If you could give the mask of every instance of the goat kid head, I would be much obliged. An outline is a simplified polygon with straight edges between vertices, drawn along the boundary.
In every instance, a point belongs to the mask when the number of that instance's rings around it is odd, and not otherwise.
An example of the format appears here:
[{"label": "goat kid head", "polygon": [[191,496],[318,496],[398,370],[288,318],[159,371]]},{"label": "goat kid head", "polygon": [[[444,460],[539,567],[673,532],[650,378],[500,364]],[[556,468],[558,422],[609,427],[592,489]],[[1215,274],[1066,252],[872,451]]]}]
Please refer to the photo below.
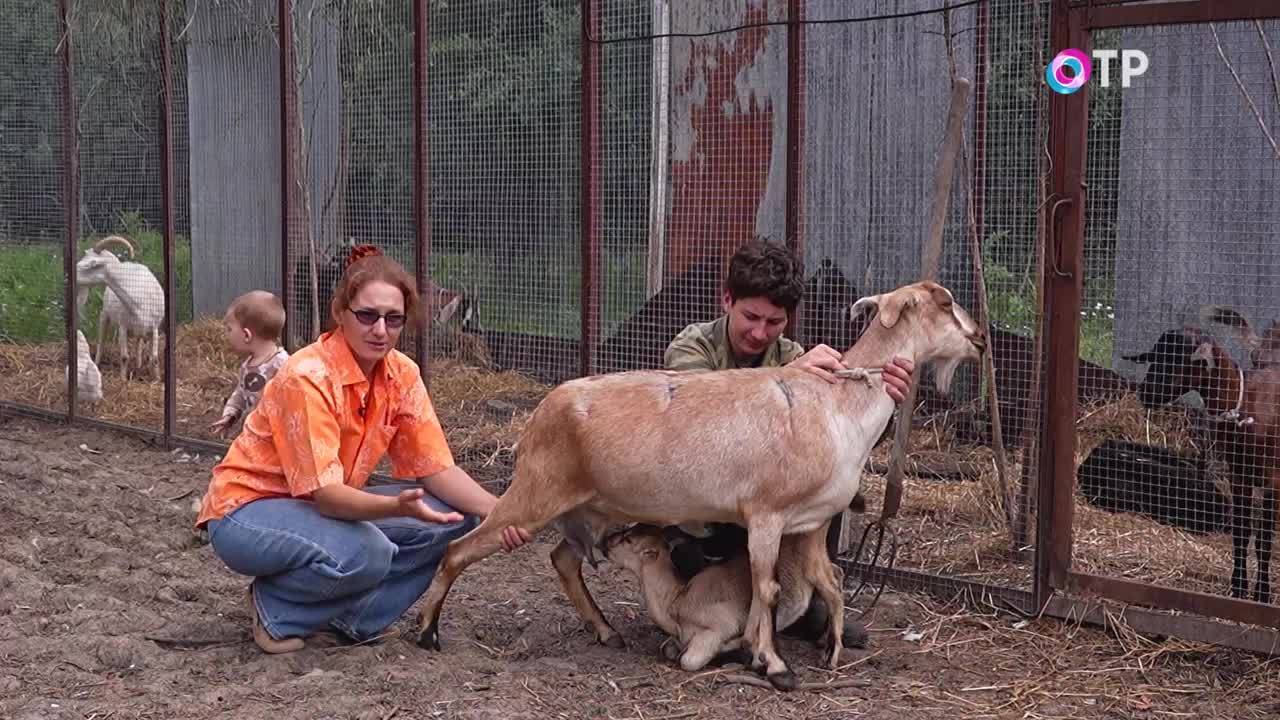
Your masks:
[{"label": "goat kid head", "polygon": [[913,361],[918,364],[935,363],[935,385],[941,394],[946,395],[960,363],[966,360],[979,360],[986,345],[986,333],[974,321],[968,312],[956,302],[948,289],[933,281],[923,281],[901,287],[888,293],[860,298],[850,309],[850,319],[855,322],[865,312],[875,312],[870,322],[877,320],[886,330],[905,325],[915,330],[914,353]]},{"label": "goat kid head", "polygon": [[652,525],[636,524],[606,536],[601,542],[603,553],[607,559],[620,565],[639,575],[645,565],[662,560],[669,556],[670,549],[662,529]]},{"label": "goat kid head", "polygon": [[1169,404],[1191,391],[1199,391],[1203,386],[1205,379],[1203,364],[1193,364],[1193,359],[1209,339],[1207,335],[1192,327],[1185,327],[1180,330],[1166,330],[1149,350],[1139,353],[1120,356],[1125,360],[1147,366],[1146,372],[1137,388],[1138,400],[1147,409]]}]

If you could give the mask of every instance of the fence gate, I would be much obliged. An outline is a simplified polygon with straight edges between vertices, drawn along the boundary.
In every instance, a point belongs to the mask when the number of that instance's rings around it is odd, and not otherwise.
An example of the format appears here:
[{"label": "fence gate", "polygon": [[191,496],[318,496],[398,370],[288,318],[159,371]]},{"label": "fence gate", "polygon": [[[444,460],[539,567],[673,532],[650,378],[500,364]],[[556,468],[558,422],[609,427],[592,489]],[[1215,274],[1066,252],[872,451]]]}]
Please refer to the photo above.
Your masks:
[{"label": "fence gate", "polygon": [[[1266,332],[1280,317],[1280,148],[1280,4],[1254,2],[1080,3],[1061,1],[1055,7],[1050,53],[1077,49],[1093,63],[1082,87],[1053,93],[1051,194],[1044,208],[1048,228],[1046,275],[1049,335],[1042,498],[1039,569],[1052,589],[1180,613],[1163,616],[1165,632],[1250,643],[1248,628],[1237,631],[1207,618],[1280,628],[1280,607],[1256,591],[1256,578],[1268,572],[1274,499],[1263,488],[1271,478],[1261,450],[1231,446],[1237,437],[1251,442],[1260,424],[1250,425],[1241,389],[1263,383],[1269,362],[1280,366],[1280,344],[1272,348]],[[1091,377],[1089,362],[1133,379],[1132,393],[1087,406],[1077,399]]]}]

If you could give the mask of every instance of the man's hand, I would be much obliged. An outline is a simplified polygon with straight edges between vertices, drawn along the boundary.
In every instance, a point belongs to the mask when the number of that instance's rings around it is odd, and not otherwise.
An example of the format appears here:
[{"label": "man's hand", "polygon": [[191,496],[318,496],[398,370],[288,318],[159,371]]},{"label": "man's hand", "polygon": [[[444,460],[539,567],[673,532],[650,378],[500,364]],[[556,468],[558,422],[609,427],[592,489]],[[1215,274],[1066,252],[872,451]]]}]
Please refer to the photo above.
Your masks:
[{"label": "man's hand", "polygon": [[805,370],[833,384],[837,383],[841,380],[832,373],[845,367],[841,362],[841,354],[827,345],[819,344],[791,362],[787,366]]},{"label": "man's hand", "polygon": [[461,522],[464,516],[458,512],[442,513],[434,510],[421,500],[425,493],[424,488],[415,488],[401,491],[397,498],[399,505],[399,512],[400,516],[415,518],[425,522],[443,524]]},{"label": "man's hand", "polygon": [[886,393],[897,403],[901,403],[905,398],[910,387],[914,365],[913,361],[899,356],[883,366],[882,379]]},{"label": "man's hand", "polygon": [[526,530],[512,526],[507,526],[503,531],[503,546],[505,551],[509,553],[531,540],[531,536]]}]

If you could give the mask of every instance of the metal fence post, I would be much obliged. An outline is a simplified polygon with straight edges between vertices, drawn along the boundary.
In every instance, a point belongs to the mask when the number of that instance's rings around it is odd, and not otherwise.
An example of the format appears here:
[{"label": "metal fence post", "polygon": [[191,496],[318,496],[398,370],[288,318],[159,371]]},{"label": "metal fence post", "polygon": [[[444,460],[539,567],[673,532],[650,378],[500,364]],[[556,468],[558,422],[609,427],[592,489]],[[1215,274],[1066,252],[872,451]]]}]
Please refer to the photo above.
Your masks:
[{"label": "metal fence post", "polygon": [[599,289],[597,281],[599,254],[600,191],[598,174],[600,149],[599,100],[599,80],[600,46],[591,39],[599,37],[601,24],[599,14],[601,0],[581,0],[581,60],[582,64],[581,127],[581,267],[580,307],[581,313],[580,373],[585,376],[593,373],[599,318]]},{"label": "metal fence post", "polygon": [[[414,0],[413,7],[414,38],[413,43],[414,64],[412,89],[414,148],[413,172],[414,176],[413,199],[415,218],[415,273],[418,290],[425,297],[428,292],[431,231],[429,198],[430,168],[427,116],[429,42],[429,6],[427,0]],[[424,381],[430,388],[427,341],[432,329],[432,318],[429,312],[415,339],[414,354]]]},{"label": "metal fence post", "polygon": [[[289,248],[293,225],[293,211],[294,163],[297,153],[294,132],[297,114],[297,94],[294,56],[291,0],[278,0],[278,18],[280,93],[281,192],[281,287],[282,299],[286,308],[290,307],[291,280],[290,275]],[[285,325],[282,329],[282,336],[286,349],[293,353],[297,348],[292,337],[287,311]]]},{"label": "metal fence post", "polygon": [[[786,103],[785,208],[785,236],[788,247],[803,261],[804,255],[804,245],[801,233],[801,215],[803,204],[802,186],[803,176],[803,65],[804,61],[803,42],[803,0],[788,0]],[[792,311],[788,326],[787,335],[792,338],[799,338],[802,328],[802,316],[798,309]]]},{"label": "metal fence post", "polygon": [[[1078,92],[1068,95],[1054,93],[1050,98],[1050,152],[1053,159],[1050,194],[1045,205],[1045,306],[1043,310],[1047,328],[1046,381],[1043,385],[1044,431],[1040,455],[1036,574],[1037,603],[1047,598],[1051,588],[1064,588],[1071,563],[1073,510],[1075,425],[1079,355],[1079,312],[1083,287],[1084,181],[1089,88],[1087,84]],[[1067,0],[1056,0],[1051,15],[1050,48],[1079,48],[1087,52],[1091,38],[1082,25],[1082,12],[1071,8]],[[1059,209],[1066,208],[1059,222]]]},{"label": "metal fence post", "polygon": [[172,117],[172,64],[169,25],[169,0],[157,0],[159,12],[159,38],[161,77],[160,113],[161,165],[163,233],[163,272],[165,315],[164,369],[164,410],[163,435],[165,447],[171,447],[175,431],[176,403],[176,366],[174,353],[176,332],[175,271],[175,250],[176,224],[174,210],[174,156]]},{"label": "metal fence post", "polygon": [[59,0],[59,16],[62,29],[60,60],[62,87],[62,113],[64,186],[63,190],[65,233],[64,261],[65,285],[65,320],[67,347],[67,420],[72,423],[77,417],[77,402],[78,354],[77,350],[78,312],[76,305],[77,287],[75,273],[76,256],[78,252],[79,180],[72,42],[72,33],[69,9],[70,0]]}]

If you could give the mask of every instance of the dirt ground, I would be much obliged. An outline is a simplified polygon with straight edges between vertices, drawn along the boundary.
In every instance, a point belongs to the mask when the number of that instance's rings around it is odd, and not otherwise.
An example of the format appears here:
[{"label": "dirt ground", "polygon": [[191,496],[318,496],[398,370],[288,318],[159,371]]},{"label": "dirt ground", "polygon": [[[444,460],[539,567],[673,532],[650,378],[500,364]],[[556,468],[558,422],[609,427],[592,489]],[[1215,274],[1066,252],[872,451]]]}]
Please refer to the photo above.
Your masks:
[{"label": "dirt ground", "polygon": [[736,682],[733,667],[689,675],[659,657],[660,633],[644,616],[632,581],[615,567],[586,568],[587,582],[629,645],[621,651],[596,645],[560,592],[547,557],[555,539],[545,532],[530,548],[479,563],[459,579],[445,607],[439,655],[412,644],[412,613],[394,627],[400,634],[378,644],[348,648],[316,647],[281,656],[266,656],[249,640],[243,578],[228,571],[192,530],[190,501],[204,490],[214,457],[161,449],[124,435],[0,418],[0,718],[362,718],[606,718],[629,719],[821,717],[916,718],[944,717],[1063,718],[1274,717],[1280,710],[1277,665],[1247,653],[1113,634],[1047,619],[1026,621],[887,590],[870,616],[871,647],[850,652],[840,672],[823,670],[815,648],[782,638],[781,650],[805,682],[837,685],[783,693]]}]

